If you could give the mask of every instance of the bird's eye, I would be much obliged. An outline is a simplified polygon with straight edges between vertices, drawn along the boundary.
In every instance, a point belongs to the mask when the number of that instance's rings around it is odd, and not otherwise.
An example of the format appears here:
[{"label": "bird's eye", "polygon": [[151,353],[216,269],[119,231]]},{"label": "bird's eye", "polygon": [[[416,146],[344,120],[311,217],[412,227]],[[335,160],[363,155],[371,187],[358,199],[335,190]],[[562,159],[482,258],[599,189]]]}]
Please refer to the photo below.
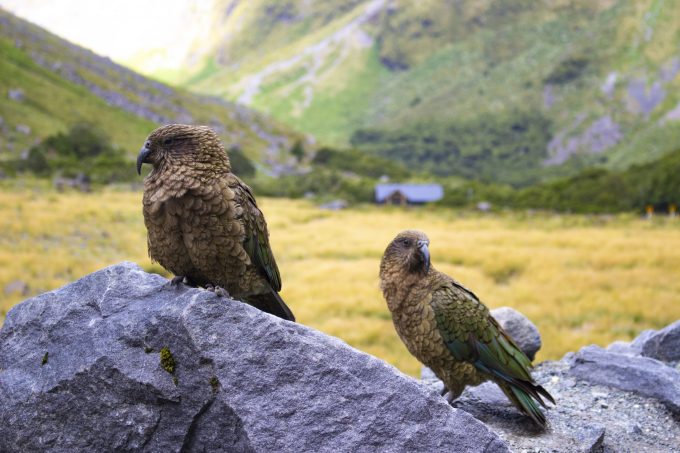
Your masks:
[{"label": "bird's eye", "polygon": [[403,246],[409,247],[411,246],[411,242],[410,239],[406,238],[402,238],[400,242],[401,242]]},{"label": "bird's eye", "polygon": [[174,141],[174,139],[172,138],[165,138],[162,142],[163,146],[167,146],[171,145]]}]

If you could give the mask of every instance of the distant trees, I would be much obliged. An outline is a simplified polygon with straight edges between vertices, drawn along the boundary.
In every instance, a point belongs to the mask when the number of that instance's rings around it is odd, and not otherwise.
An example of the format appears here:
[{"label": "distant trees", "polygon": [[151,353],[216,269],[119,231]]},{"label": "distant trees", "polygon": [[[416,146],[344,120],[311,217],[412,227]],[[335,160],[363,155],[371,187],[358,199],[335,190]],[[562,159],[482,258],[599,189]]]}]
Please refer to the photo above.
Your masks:
[{"label": "distant trees", "polygon": [[294,144],[291,148],[290,151],[291,155],[292,155],[296,158],[297,162],[301,162],[305,155],[305,152],[304,147],[301,141],[302,140],[296,140]]},{"label": "distant trees", "polygon": [[350,172],[357,175],[377,178],[385,175],[395,179],[406,178],[410,173],[401,162],[391,160],[386,158],[373,155],[357,149],[337,150],[329,147],[325,147],[318,150],[312,160],[312,164],[318,167],[323,167],[339,171]]},{"label": "distant trees", "polygon": [[581,77],[587,68],[589,61],[585,57],[577,56],[572,56],[561,61],[544,80],[544,83],[561,85],[569,83]]},{"label": "distant trees", "polygon": [[[488,201],[495,206],[516,209],[540,209],[579,213],[599,213],[633,211],[642,212],[647,205],[661,211],[680,204],[680,149],[652,162],[633,166],[624,171],[614,171],[601,168],[587,168],[572,176],[517,188],[510,185],[469,178],[467,165],[476,165],[487,172],[502,171],[485,165],[485,161],[505,162],[505,177],[519,174],[524,156],[531,155],[535,158],[539,144],[545,141],[547,132],[539,128],[529,116],[497,119],[484,124],[483,132],[476,132],[460,125],[445,126],[443,135],[436,134],[437,130],[420,128],[397,131],[367,130],[357,132],[353,138],[370,150],[321,148],[314,153],[309,171],[273,178],[254,178],[251,182],[258,194],[297,198],[310,194],[323,198],[341,198],[351,202],[372,202],[375,185],[384,175],[394,181],[424,180],[441,183],[444,187],[444,198],[437,204],[454,207],[474,206],[481,201]],[[88,123],[78,123],[68,130],[50,136],[28,150],[24,158],[3,164],[2,171],[31,173],[41,177],[60,176],[68,178],[84,175],[95,184],[131,180],[136,177],[131,156],[112,144],[105,132]],[[228,151],[234,173],[250,178],[256,174],[256,167],[240,148],[233,147]],[[464,163],[464,167],[452,173],[468,176],[468,181],[447,177],[456,162]],[[447,149],[454,157],[444,156]]]},{"label": "distant trees", "polygon": [[298,198],[312,194],[317,197],[326,198],[341,198],[350,202],[372,202],[376,182],[383,176],[398,180],[411,178],[411,173],[400,162],[396,162],[355,149],[348,149],[342,150],[325,147],[317,150],[311,161],[311,171],[300,174],[282,176],[274,180],[261,180],[253,181],[256,191],[264,195]]},{"label": "distant trees", "polygon": [[572,177],[560,179],[520,189],[513,189],[507,186],[491,185],[473,181],[464,184],[446,188],[444,198],[439,204],[451,206],[470,206],[479,201],[488,201],[497,206],[525,209],[543,209],[563,212],[586,213],[608,213],[630,211],[642,212],[645,206],[651,205],[657,209],[666,210],[672,205],[680,206],[680,149],[650,163],[634,166],[624,171],[612,171],[601,168],[588,168]]},{"label": "distant trees", "polygon": [[502,112],[494,114],[484,114],[476,117],[455,122],[427,123],[409,125],[391,130],[370,129],[356,130],[351,139],[352,145],[377,156],[400,162],[411,168],[424,171],[437,176],[458,176],[505,183],[518,186],[535,182],[541,169],[540,165],[546,156],[547,145],[551,137],[551,125],[549,120],[538,112]]},{"label": "distant trees", "polygon": [[240,147],[236,146],[232,146],[228,151],[228,154],[232,169],[235,174],[240,176],[249,177],[254,176],[256,172],[256,168],[252,161],[247,157]]},{"label": "distant trees", "polygon": [[105,132],[88,123],[76,123],[66,132],[60,132],[48,137],[38,144],[29,149],[26,158],[14,161],[13,166],[17,172],[29,172],[39,176],[49,176],[57,174],[67,177],[74,177],[79,174],[86,174],[93,182],[104,183],[132,179],[135,175],[134,170],[130,165],[130,161],[125,158],[125,152],[120,148],[113,146]]}]

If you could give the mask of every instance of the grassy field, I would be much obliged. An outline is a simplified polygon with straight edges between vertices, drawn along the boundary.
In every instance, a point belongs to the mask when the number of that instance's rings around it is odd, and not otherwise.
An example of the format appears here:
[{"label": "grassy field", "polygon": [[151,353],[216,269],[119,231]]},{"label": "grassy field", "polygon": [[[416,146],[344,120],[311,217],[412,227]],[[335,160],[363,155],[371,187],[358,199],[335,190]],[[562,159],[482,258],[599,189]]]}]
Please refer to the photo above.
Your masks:
[{"label": "grassy field", "polygon": [[[512,306],[529,316],[538,326],[545,342],[537,360],[557,358],[566,352],[591,343],[605,345],[617,339],[628,340],[645,328],[658,328],[680,318],[680,279],[676,278],[680,265],[680,219],[659,218],[649,221],[630,216],[596,217],[517,213],[488,215],[450,210],[398,209],[368,206],[337,212],[322,211],[309,202],[264,198],[259,202],[269,221],[272,243],[284,281],[283,296],[302,323],[339,337],[358,348],[386,360],[407,373],[417,376],[420,365],[410,356],[394,332],[388,312],[378,288],[378,262],[387,243],[402,229],[417,227],[430,235],[433,264],[472,288],[489,307]],[[147,258],[140,192],[110,189],[92,194],[56,193],[29,183],[24,189],[15,184],[0,191],[0,310],[4,313],[27,296],[4,291],[9,283],[19,280],[29,283],[29,295],[55,288],[105,266],[127,259],[138,263],[147,270],[162,271]]]}]

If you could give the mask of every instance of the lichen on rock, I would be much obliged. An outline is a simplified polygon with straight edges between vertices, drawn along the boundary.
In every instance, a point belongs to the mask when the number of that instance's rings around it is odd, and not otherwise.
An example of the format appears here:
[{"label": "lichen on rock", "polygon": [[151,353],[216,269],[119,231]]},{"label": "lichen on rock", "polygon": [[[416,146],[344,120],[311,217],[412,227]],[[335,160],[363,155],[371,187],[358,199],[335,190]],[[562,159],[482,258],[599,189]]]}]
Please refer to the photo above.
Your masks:
[{"label": "lichen on rock", "polygon": [[174,374],[176,365],[174,357],[171,352],[167,346],[166,346],[161,349],[159,354],[160,358],[160,364],[162,368],[170,374]]}]

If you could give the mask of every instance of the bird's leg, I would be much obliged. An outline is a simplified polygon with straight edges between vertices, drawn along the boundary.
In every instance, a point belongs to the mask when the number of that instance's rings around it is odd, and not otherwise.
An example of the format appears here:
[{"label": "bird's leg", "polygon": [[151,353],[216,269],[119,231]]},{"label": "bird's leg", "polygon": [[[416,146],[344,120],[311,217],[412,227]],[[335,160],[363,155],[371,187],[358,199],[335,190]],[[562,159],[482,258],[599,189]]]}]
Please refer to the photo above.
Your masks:
[{"label": "bird's leg", "polygon": [[227,291],[223,288],[219,286],[214,286],[210,284],[206,284],[208,285],[205,285],[205,289],[212,292],[221,297],[231,298],[229,297],[231,297]]},{"label": "bird's leg", "polygon": [[175,276],[170,280],[169,285],[172,287],[179,287],[180,284],[185,283],[186,283],[186,280],[184,276]]},{"label": "bird's leg", "polygon": [[444,385],[440,393],[440,397],[441,395],[442,397],[446,395],[449,391],[447,387],[445,386]]},{"label": "bird's leg", "polygon": [[192,280],[185,276],[174,276],[167,284],[168,286],[172,288],[179,288],[181,284],[188,285],[186,286],[194,287],[196,286]]},{"label": "bird's leg", "polygon": [[442,393],[442,397],[443,395],[449,404],[450,404],[460,396],[462,392],[462,390],[455,392],[449,390],[445,387],[443,392]]}]

